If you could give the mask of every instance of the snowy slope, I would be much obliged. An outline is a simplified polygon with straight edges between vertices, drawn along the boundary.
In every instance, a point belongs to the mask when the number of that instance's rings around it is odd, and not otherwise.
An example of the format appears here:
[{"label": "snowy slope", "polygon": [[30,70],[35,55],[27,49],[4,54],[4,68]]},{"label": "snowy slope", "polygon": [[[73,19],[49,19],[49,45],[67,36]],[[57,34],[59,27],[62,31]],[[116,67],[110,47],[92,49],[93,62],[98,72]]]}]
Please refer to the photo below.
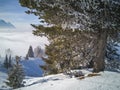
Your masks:
[{"label": "snowy slope", "polygon": [[35,58],[36,59],[32,58],[28,60],[23,60],[20,62],[22,65],[25,72],[26,77],[27,76],[34,77],[38,77],[42,76],[43,72],[40,68],[39,66],[42,65],[44,65],[44,62],[41,60],[43,59]]},{"label": "snowy slope", "polygon": [[[47,77],[36,78],[26,79],[26,87],[21,88],[20,90],[120,90],[120,73],[114,72],[104,71],[106,72],[101,72],[101,76],[87,77],[86,78],[81,80],[78,78],[70,78],[62,74],[55,75],[45,76]],[[19,90],[18,88],[17,90]]]},{"label": "snowy slope", "polygon": [[[7,76],[7,72],[5,68],[4,69],[2,63],[4,63],[0,61],[0,90],[3,90],[7,88],[6,84],[4,83],[6,80]],[[0,60],[2,60],[1,57]]]},{"label": "snowy slope", "polygon": [[[27,60],[22,59],[20,62],[23,66],[26,76],[25,80],[24,78],[25,86],[15,90],[120,90],[120,73],[107,71],[101,72],[99,73],[101,74],[100,76],[88,77],[87,76],[90,72],[91,74],[91,70],[80,70],[85,74],[85,78],[84,79],[74,78],[70,78],[69,76],[62,74],[51,75],[43,77],[41,77],[43,72],[42,71],[39,67],[39,65],[43,65],[45,63],[40,59],[29,58],[31,59]],[[2,66],[2,64],[0,64],[0,90],[7,90],[10,88],[6,86],[4,82],[6,81],[7,75],[5,70]]]},{"label": "snowy slope", "polygon": [[6,81],[7,75],[6,73],[0,71],[0,90],[3,90],[7,88],[6,84],[4,82]]},{"label": "snowy slope", "polygon": [[[30,77],[28,78],[33,77],[38,77],[42,76],[43,72],[40,68],[39,65],[43,65],[45,63],[41,60],[43,59],[35,58],[30,58],[29,60],[25,60],[24,57],[21,61],[20,59],[20,62],[22,65],[25,72],[25,75],[27,78]],[[3,66],[3,62],[4,58],[0,58],[0,90],[7,90],[7,88],[10,89],[8,88],[10,87],[6,86],[5,82],[8,76],[7,75],[7,71]]]}]

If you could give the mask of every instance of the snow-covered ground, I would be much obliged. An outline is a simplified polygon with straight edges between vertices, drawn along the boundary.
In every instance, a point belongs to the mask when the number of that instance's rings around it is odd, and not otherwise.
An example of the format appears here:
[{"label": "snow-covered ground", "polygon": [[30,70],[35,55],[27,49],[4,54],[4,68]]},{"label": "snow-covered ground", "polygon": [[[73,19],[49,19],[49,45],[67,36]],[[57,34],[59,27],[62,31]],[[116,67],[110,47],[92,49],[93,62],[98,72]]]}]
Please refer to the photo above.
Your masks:
[{"label": "snow-covered ground", "polygon": [[40,69],[40,65],[44,65],[45,64],[42,59],[37,58],[33,59],[35,58],[31,58],[28,60],[24,60],[24,59],[20,61],[21,65],[22,65],[25,72],[25,75],[31,77],[39,77],[43,75],[43,72],[41,68]]},{"label": "snow-covered ground", "polygon": [[8,75],[4,72],[1,72],[0,70],[0,90],[3,90],[7,88],[7,85],[5,83],[7,76]]},{"label": "snow-covered ground", "polygon": [[91,77],[87,77],[84,79],[74,78],[70,78],[67,76],[62,74],[52,75],[44,77],[37,78],[25,79],[26,83],[25,85],[27,86],[15,90],[120,90],[120,73],[114,72],[105,71],[100,73],[102,75],[98,76]]},{"label": "snow-covered ground", "polygon": [[7,87],[5,83],[4,83],[6,80],[7,76],[7,72],[5,68],[3,68],[3,64],[2,63],[4,62],[1,62],[1,57],[0,60],[0,90],[5,90],[3,89]]},{"label": "snow-covered ground", "polygon": [[[26,78],[41,77],[43,75],[43,71],[40,69],[39,65],[44,65],[44,63],[42,59],[38,58],[29,58],[29,60],[25,60],[24,58],[20,60],[21,65],[22,65],[25,72],[25,74]],[[3,66],[3,62],[4,58],[0,58],[0,90],[6,90],[8,88],[5,83],[6,80],[8,76],[7,75],[7,71]]]},{"label": "snow-covered ground", "polygon": [[[86,76],[90,73],[91,73],[91,70],[81,70],[85,76],[85,78],[84,79],[80,79],[78,76],[77,78],[73,77],[71,78],[67,75],[62,74],[50,75],[43,77],[37,77],[42,75],[42,71],[39,67],[39,65],[43,65],[45,63],[40,59],[32,59],[32,58],[29,60],[21,60],[20,63],[22,64],[26,74],[26,78],[24,79],[25,85],[26,86],[16,89],[17,90],[120,90],[120,73],[116,72],[107,71],[101,72],[100,71],[100,76],[96,76],[90,77]],[[4,82],[6,81],[7,75],[5,70],[2,66],[2,64],[0,64],[0,90],[6,90],[11,89],[7,86],[6,86]]]}]

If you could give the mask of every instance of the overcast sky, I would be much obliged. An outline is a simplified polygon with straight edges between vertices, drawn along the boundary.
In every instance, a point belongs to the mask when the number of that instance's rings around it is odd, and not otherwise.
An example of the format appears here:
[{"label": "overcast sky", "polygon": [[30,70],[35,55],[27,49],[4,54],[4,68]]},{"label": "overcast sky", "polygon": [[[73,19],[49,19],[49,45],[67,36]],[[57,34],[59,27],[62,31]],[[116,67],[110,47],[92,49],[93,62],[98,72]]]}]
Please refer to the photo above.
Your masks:
[{"label": "overcast sky", "polygon": [[31,23],[34,24],[38,23],[38,21],[39,21],[37,17],[33,15],[28,15],[24,12],[28,9],[24,7],[22,7],[20,6],[19,1],[20,0],[0,0],[0,19],[2,19],[8,22],[10,22],[15,26],[17,30],[23,30],[23,29],[28,31],[29,30],[33,29],[33,27],[32,29],[30,25]]}]

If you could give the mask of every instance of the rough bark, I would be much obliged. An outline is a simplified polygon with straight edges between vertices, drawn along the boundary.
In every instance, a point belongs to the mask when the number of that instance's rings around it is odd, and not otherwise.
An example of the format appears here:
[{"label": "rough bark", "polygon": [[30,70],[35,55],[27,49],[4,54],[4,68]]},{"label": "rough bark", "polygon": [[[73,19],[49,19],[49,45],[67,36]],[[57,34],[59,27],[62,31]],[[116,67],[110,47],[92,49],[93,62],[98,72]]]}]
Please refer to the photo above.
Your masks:
[{"label": "rough bark", "polygon": [[97,46],[96,57],[94,61],[94,63],[93,72],[97,72],[104,71],[105,67],[105,61],[104,63],[106,49],[107,39],[107,32],[105,31],[100,31],[98,36],[97,37],[98,41]]}]

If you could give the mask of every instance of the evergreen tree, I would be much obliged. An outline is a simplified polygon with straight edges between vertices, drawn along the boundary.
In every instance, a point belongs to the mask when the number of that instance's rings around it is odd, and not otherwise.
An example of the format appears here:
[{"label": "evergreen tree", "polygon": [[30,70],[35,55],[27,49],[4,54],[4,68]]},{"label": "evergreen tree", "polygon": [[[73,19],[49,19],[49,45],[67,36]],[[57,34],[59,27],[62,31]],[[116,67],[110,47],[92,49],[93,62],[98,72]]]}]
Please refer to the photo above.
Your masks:
[{"label": "evergreen tree", "polygon": [[[54,35],[59,36],[59,32],[63,31],[61,30],[63,29],[64,31],[69,30],[73,31],[80,30],[84,32],[85,30],[89,32],[95,32],[97,36],[96,38],[97,40],[95,48],[96,52],[94,56],[94,72],[96,72],[103,71],[105,67],[105,63],[104,61],[108,38],[111,38],[112,40],[117,39],[113,36],[117,35],[118,36],[120,29],[120,6],[120,1],[118,0],[78,0],[80,1],[72,0],[19,0],[22,6],[30,8],[29,9],[29,10],[25,12],[29,14],[31,13],[43,19],[41,22],[47,22],[49,27],[51,26],[51,29],[45,26],[45,27],[41,25],[40,26],[36,25],[32,25],[35,29],[36,27],[36,31],[34,31],[34,34],[38,35],[42,35],[44,34],[50,38]],[[60,30],[61,29],[52,30],[55,26],[63,28]]]},{"label": "evergreen tree", "polygon": [[10,54],[8,64],[9,68],[12,67],[12,58]]},{"label": "evergreen tree", "polygon": [[23,86],[24,72],[22,67],[19,63],[19,59],[20,59],[17,55],[16,58],[16,65],[15,63],[10,71],[9,71],[7,80],[9,81],[5,83],[9,86],[12,87],[14,88],[12,89],[18,88],[22,86]]},{"label": "evergreen tree", "polygon": [[[71,69],[76,69],[84,67],[87,67],[88,66],[90,61],[93,59],[93,55],[90,53],[96,53],[94,52],[95,50],[91,47],[95,47],[92,44],[94,43],[89,43],[93,40],[95,45],[95,41],[92,37],[92,39],[88,39],[88,37],[84,34],[88,32],[80,32],[78,31],[74,32],[66,31],[67,35],[66,35],[64,30],[61,35],[59,32],[59,36],[55,35],[57,36],[53,37],[54,36],[53,34],[52,39],[50,45],[46,46],[46,53],[48,57],[47,58],[43,58],[43,59],[46,63],[46,65],[45,66],[41,66],[41,67],[45,72],[47,74],[53,74],[62,72],[66,73],[70,72]],[[93,33],[89,36],[93,37],[94,34]],[[89,46],[89,48],[85,48],[87,47]],[[76,42],[76,43],[74,42],[75,40]],[[71,36],[72,34],[72,38]]]},{"label": "evergreen tree", "polygon": [[4,62],[4,67],[8,69],[9,67],[9,62],[7,54],[6,54]]},{"label": "evergreen tree", "polygon": [[28,57],[28,53],[25,58],[26,60],[30,59]]},{"label": "evergreen tree", "polygon": [[10,54],[9,59],[7,53],[4,61],[4,67],[8,69],[12,67],[12,59]]},{"label": "evergreen tree", "polygon": [[32,46],[30,46],[27,54],[26,57],[34,57],[34,54]]},{"label": "evergreen tree", "polygon": [[120,55],[117,48],[119,48],[119,44],[118,46],[119,43],[114,41],[109,41],[107,45],[106,59],[106,69],[109,70],[117,71],[120,70],[120,63],[119,58],[120,60]]}]

